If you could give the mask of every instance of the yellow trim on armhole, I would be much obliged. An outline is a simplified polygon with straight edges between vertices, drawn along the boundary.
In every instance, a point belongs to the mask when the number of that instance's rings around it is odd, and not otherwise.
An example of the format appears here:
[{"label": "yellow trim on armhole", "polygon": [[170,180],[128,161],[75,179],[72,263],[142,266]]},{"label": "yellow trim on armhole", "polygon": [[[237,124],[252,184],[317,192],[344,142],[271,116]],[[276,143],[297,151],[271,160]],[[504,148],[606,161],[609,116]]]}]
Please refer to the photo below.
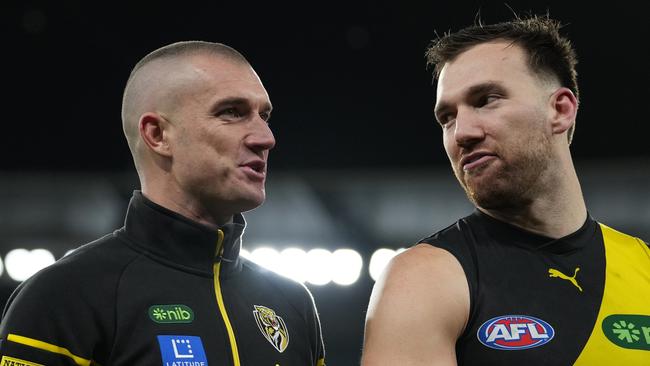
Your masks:
[{"label": "yellow trim on armhole", "polygon": [[325,362],[324,358],[322,358],[318,360],[316,366],[325,366]]},{"label": "yellow trim on armhole", "polygon": [[577,360],[573,366],[618,365],[650,365],[650,351],[645,350],[624,348],[616,345],[605,336],[603,329],[603,321],[607,316],[617,314],[641,315],[650,316],[650,250],[647,245],[637,238],[621,233],[600,223],[603,236],[606,263],[604,288],[602,301],[597,319],[590,337]]},{"label": "yellow trim on armhole", "polygon": [[71,353],[68,349],[61,347],[45,342],[27,337],[22,336],[14,334],[10,334],[6,337],[8,341],[25,345],[35,348],[59,354],[66,356],[74,360],[75,363],[80,366],[89,366],[91,363],[91,361],[75,355]]},{"label": "yellow trim on armhole", "polygon": [[[227,314],[221,290],[220,279],[220,269],[221,261],[219,261],[214,263],[213,267],[214,275],[214,285],[218,306],[226,327],[231,346],[232,355],[233,355],[234,366],[240,366],[240,362],[237,345],[233,328]],[[218,230],[217,256],[223,254],[223,244],[224,234],[222,230]]]}]

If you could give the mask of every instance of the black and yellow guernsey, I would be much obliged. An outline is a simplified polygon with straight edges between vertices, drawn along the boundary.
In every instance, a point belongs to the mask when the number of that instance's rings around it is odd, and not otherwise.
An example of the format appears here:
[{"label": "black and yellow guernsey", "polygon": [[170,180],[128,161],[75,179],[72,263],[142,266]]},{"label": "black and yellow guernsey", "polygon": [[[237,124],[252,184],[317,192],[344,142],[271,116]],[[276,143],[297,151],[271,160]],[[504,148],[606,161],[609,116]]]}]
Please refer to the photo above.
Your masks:
[{"label": "black and yellow guernsey", "polygon": [[239,214],[232,223],[215,230],[191,221],[148,200],[136,191],[129,205],[124,227],[114,233],[81,247],[23,283],[14,293],[6,306],[0,330],[0,366],[67,365],[139,366],[144,365],[183,366],[263,366],[324,365],[324,352],[319,321],[312,296],[303,285],[270,272],[239,256],[244,220]]},{"label": "black and yellow guernsey", "polygon": [[458,259],[466,275],[470,290],[470,317],[464,332],[456,343],[458,365],[503,366],[518,365],[643,366],[650,366],[650,249],[642,240],[621,233],[595,221],[590,216],[577,232],[559,239],[552,239],[534,234],[497,220],[478,211],[422,241],[448,251]]}]

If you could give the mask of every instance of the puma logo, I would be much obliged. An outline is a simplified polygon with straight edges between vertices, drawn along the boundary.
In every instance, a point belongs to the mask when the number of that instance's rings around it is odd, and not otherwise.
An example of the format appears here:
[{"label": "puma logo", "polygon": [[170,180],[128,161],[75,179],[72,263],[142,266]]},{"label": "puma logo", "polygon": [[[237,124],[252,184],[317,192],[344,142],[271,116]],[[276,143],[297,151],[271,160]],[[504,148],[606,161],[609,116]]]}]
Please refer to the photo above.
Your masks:
[{"label": "puma logo", "polygon": [[578,283],[576,279],[577,274],[580,269],[580,267],[576,267],[574,274],[572,277],[570,277],[564,274],[558,270],[552,268],[548,269],[549,277],[557,277],[566,280],[570,282],[579,289],[580,292],[584,291]]}]

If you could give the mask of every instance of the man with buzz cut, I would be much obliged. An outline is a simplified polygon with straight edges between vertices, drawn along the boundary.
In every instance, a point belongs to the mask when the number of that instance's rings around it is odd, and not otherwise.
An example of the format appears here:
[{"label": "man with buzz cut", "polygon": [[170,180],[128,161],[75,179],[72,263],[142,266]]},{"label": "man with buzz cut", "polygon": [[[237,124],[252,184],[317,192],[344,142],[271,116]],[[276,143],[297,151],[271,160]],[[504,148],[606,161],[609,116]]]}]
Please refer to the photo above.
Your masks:
[{"label": "man with buzz cut", "polygon": [[268,125],[272,107],[267,93],[255,71],[239,52],[223,44],[189,40],[168,45],[145,56],[132,70],[124,92],[122,113],[123,127],[141,184],[141,191],[135,191],[129,205],[124,226],[116,231],[82,247],[22,283],[8,301],[0,327],[0,365],[49,366],[95,365],[112,366],[156,365],[171,366],[259,366],[324,365],[324,350],[318,316],[311,294],[303,285],[265,270],[240,256],[245,221],[241,213],[259,207],[264,202],[269,150],[275,146],[275,139]]},{"label": "man with buzz cut", "polygon": [[547,17],[531,16],[502,23],[474,25],[436,39],[427,52],[429,62],[435,65],[437,84],[435,115],[442,129],[443,143],[456,177],[476,208],[475,212],[427,238],[395,257],[373,289],[367,313],[362,366],[520,366],[613,366],[650,366],[650,247],[640,239],[624,234],[594,220],[588,213],[570,151],[578,107],[575,52],[569,41],[559,33],[560,23]]}]

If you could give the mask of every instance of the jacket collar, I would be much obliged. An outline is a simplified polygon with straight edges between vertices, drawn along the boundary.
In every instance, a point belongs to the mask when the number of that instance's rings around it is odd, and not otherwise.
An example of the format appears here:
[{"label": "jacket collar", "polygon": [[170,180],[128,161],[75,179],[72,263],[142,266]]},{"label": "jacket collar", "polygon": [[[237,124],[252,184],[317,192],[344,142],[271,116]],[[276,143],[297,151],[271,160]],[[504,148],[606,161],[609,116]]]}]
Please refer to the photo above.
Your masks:
[{"label": "jacket collar", "polygon": [[[233,222],[217,227],[212,227],[199,223],[155,203],[147,198],[139,191],[135,191],[128,207],[125,223],[122,233],[128,241],[146,254],[168,265],[212,276],[213,272],[213,264],[217,261],[221,261],[221,275],[225,277],[231,273],[240,271],[242,266],[241,260],[239,255],[241,247],[241,237],[245,228],[245,220],[241,214],[234,215]],[[223,255],[219,256],[217,252],[217,247],[219,239],[218,230],[224,232],[223,244],[224,248]]]}]

